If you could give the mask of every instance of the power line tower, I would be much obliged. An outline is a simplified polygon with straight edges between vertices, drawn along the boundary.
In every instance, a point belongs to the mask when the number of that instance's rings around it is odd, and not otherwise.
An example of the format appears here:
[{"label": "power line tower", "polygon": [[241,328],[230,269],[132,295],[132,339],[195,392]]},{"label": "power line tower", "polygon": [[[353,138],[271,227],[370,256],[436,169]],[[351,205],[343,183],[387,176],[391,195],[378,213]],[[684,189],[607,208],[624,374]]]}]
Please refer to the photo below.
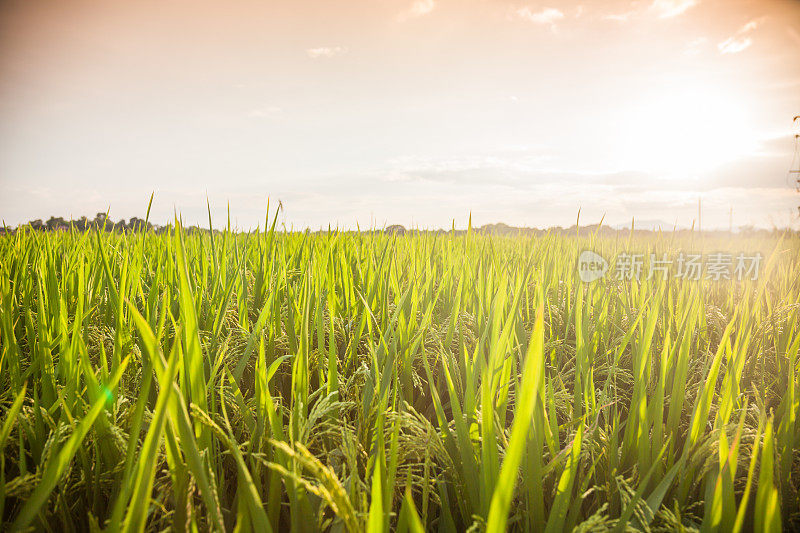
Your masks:
[{"label": "power line tower", "polygon": [[[800,193],[800,157],[798,157],[800,154],[800,132],[795,135],[795,149],[792,163],[789,172],[794,178],[796,191]],[[795,116],[792,123],[800,125],[800,116]],[[798,206],[798,217],[800,217],[800,206]]]}]

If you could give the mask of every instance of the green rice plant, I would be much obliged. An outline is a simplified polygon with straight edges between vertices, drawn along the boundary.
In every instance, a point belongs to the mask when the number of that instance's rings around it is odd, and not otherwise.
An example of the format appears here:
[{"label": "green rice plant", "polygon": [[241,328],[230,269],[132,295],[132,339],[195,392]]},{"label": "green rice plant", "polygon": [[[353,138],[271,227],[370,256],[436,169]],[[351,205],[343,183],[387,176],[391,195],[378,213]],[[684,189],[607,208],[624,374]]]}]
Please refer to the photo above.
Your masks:
[{"label": "green rice plant", "polygon": [[[678,232],[607,237],[595,232],[506,236],[467,232],[294,231],[279,227],[280,209],[268,211],[263,228],[239,234],[228,224],[213,228],[209,210],[209,230],[187,229],[179,218],[162,230],[40,233],[24,228],[0,238],[0,529],[50,531],[236,530],[243,531],[563,531],[640,530],[771,531],[800,529],[800,282],[800,237],[791,233],[754,237]],[[611,260],[620,254],[761,253],[764,259],[757,279],[685,280],[644,275],[637,280],[617,279],[613,270],[603,279],[586,285],[577,274],[577,256],[587,248]]]}]

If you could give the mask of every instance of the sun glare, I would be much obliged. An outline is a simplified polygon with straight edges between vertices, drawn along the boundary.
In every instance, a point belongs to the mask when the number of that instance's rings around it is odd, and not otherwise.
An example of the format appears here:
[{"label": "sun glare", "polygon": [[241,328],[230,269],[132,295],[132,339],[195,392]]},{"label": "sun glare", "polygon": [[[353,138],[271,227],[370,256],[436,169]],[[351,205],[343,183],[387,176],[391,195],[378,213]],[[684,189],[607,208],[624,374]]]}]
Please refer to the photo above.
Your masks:
[{"label": "sun glare", "polygon": [[800,532],[800,8],[800,0],[311,0],[50,0],[0,0],[0,531],[246,531],[301,533],[472,531],[519,533],[602,530]]},{"label": "sun glare", "polygon": [[684,86],[677,88],[662,89],[646,95],[630,105],[621,135],[620,157],[627,166],[655,173],[664,173],[681,177],[695,177],[704,172],[748,154],[756,148],[756,139],[748,125],[747,105],[728,88],[724,90],[713,86]]}]

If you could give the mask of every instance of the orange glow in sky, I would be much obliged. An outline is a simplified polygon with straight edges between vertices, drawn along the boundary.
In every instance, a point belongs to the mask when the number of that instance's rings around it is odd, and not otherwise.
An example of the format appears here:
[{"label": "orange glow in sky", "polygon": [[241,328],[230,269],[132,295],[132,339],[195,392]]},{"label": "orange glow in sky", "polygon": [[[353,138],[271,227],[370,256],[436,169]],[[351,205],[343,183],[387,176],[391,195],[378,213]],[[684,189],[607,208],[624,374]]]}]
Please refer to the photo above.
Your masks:
[{"label": "orange glow in sky", "polygon": [[800,1],[676,0],[534,2],[471,0],[292,1],[10,1],[0,5],[0,216],[10,225],[48,216],[90,216],[111,206],[111,218],[142,217],[151,191],[156,191],[152,218],[165,223],[176,207],[189,223],[204,223],[206,195],[222,221],[228,202],[238,227],[249,228],[263,222],[267,197],[283,200],[285,223],[294,228],[394,224],[436,227],[464,226],[470,211],[476,225],[493,222],[542,227],[573,224],[579,207],[582,221],[629,224],[632,216],[646,223],[690,226],[702,197],[704,227],[726,226],[732,209],[735,224],[790,225],[799,199],[786,179],[793,148],[792,116],[800,114]]}]

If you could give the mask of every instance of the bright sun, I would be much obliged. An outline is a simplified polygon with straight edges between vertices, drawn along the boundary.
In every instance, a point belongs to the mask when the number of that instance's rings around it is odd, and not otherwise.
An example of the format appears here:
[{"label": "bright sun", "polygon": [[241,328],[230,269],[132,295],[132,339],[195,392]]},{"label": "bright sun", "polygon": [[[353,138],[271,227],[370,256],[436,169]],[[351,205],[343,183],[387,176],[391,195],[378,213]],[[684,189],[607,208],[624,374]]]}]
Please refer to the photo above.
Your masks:
[{"label": "bright sun", "polygon": [[743,101],[728,88],[724,89],[707,85],[683,85],[654,91],[632,104],[626,111],[621,133],[620,159],[629,168],[687,178],[697,177],[703,172],[747,154],[756,148],[756,139],[748,125],[748,113]]}]

